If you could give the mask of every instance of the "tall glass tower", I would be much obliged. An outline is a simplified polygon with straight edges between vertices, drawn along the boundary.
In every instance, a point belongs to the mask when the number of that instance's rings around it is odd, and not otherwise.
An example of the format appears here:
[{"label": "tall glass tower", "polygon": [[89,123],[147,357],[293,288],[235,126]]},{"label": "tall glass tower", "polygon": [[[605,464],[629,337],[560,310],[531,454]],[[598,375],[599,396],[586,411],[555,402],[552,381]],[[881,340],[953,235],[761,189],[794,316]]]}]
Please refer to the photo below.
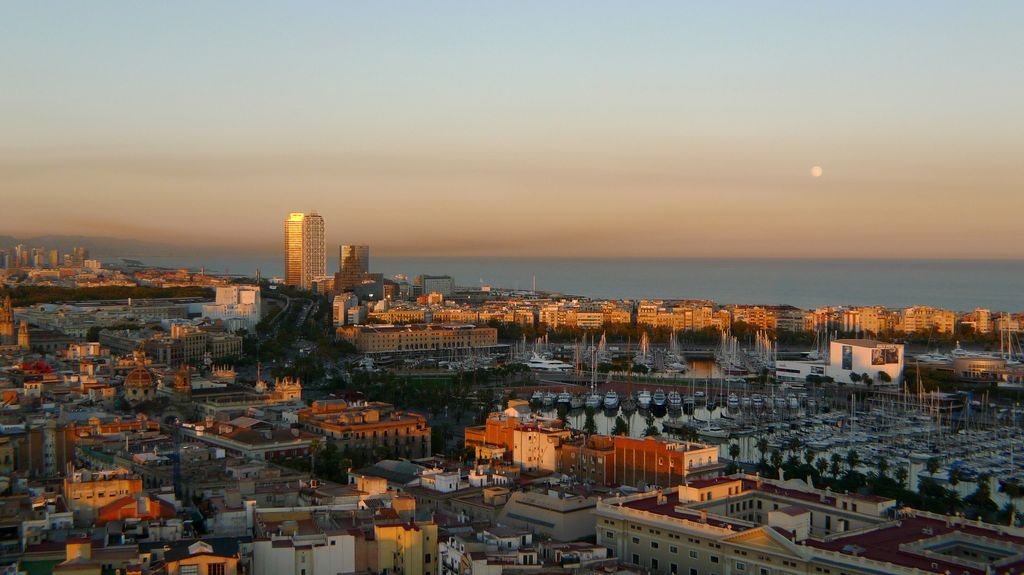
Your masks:
[{"label": "tall glass tower", "polygon": [[323,218],[315,212],[309,214],[291,213],[285,221],[285,284],[310,290],[314,280],[326,275],[325,226]]}]

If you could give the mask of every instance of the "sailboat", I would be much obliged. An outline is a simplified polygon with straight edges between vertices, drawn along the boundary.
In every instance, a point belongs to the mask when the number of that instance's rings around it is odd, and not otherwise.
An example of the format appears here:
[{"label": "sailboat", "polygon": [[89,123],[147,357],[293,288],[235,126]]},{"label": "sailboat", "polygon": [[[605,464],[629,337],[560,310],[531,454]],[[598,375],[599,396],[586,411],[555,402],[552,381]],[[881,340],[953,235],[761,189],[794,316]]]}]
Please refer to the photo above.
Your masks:
[{"label": "sailboat", "polygon": [[674,329],[671,334],[669,350],[665,357],[665,366],[666,370],[682,373],[688,371],[690,367],[681,349],[676,331]]},{"label": "sailboat", "polygon": [[592,409],[598,409],[602,404],[604,399],[602,395],[597,392],[596,385],[597,364],[598,350],[593,350],[592,354],[591,377],[591,382],[590,391],[585,400],[585,407]]}]

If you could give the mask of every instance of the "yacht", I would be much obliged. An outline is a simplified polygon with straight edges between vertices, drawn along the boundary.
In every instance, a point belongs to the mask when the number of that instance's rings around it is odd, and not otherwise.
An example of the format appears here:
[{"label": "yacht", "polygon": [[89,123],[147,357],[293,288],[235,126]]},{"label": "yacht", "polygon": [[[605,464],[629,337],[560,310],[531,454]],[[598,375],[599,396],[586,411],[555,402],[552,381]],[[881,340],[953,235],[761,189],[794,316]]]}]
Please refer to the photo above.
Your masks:
[{"label": "yacht", "polygon": [[669,407],[674,410],[679,410],[682,406],[682,397],[677,391],[673,391],[668,394],[668,399]]},{"label": "yacht", "polygon": [[688,394],[683,400],[683,411],[688,414],[693,414],[695,407],[695,401],[693,397]]},{"label": "yacht", "polygon": [[613,390],[609,390],[605,395],[603,401],[604,407],[610,409],[614,409],[618,407],[619,403],[619,397],[617,393]]},{"label": "yacht", "polygon": [[752,401],[750,397],[748,396],[743,396],[740,401],[741,403],[742,408],[747,409],[749,409],[752,405]]},{"label": "yacht", "polygon": [[800,405],[798,397],[793,395],[789,395],[787,399],[787,404],[790,409],[798,409]]},{"label": "yacht", "polygon": [[665,392],[661,389],[657,389],[652,397],[652,405],[659,407],[666,405],[666,396]]},{"label": "yacht", "polygon": [[705,401],[706,395],[704,391],[696,391],[694,395],[697,403],[704,403]]},{"label": "yacht", "polygon": [[728,376],[723,380],[728,384],[745,384],[746,380],[742,377],[736,376]]},{"label": "yacht", "polygon": [[572,395],[570,402],[570,408],[574,410],[584,408],[584,397],[581,395]]},{"label": "yacht", "polygon": [[568,372],[574,370],[572,365],[558,360],[550,359],[546,359],[534,353],[526,364],[530,369],[536,371],[559,372]]},{"label": "yacht", "polygon": [[740,405],[740,402],[738,397],[734,392],[728,396],[727,403],[729,409],[734,411],[738,409]]},{"label": "yacht", "polygon": [[544,396],[542,402],[544,406],[549,408],[554,406],[557,398],[556,394],[552,392],[547,392]]},{"label": "yacht", "polygon": [[557,397],[557,403],[561,405],[565,405],[567,406],[571,403],[572,399],[572,395],[568,392],[563,390]]},{"label": "yacht", "polygon": [[758,394],[755,394],[752,399],[752,404],[755,409],[760,409],[764,406],[764,402],[762,396]]},{"label": "yacht", "polygon": [[587,408],[596,409],[601,407],[604,398],[600,393],[593,392],[586,396],[585,405]]},{"label": "yacht", "polygon": [[531,397],[531,402],[542,403],[544,398],[544,392],[538,390],[533,393]]},{"label": "yacht", "polygon": [[640,409],[646,409],[650,407],[652,400],[652,395],[648,390],[643,390],[638,393],[637,399]]},{"label": "yacht", "polygon": [[728,438],[730,433],[729,431],[720,427],[708,425],[710,426],[696,430],[699,436],[720,439]]}]

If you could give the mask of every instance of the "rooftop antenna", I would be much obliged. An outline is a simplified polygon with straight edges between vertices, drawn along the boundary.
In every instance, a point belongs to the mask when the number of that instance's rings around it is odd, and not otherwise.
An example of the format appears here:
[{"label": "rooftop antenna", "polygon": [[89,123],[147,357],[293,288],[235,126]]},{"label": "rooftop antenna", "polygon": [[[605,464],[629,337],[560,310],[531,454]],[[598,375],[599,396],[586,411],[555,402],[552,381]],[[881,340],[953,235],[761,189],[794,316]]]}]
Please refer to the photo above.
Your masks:
[{"label": "rooftop antenna", "polygon": [[532,290],[535,294],[537,290],[536,287],[536,276],[534,273],[533,278],[533,288]]}]

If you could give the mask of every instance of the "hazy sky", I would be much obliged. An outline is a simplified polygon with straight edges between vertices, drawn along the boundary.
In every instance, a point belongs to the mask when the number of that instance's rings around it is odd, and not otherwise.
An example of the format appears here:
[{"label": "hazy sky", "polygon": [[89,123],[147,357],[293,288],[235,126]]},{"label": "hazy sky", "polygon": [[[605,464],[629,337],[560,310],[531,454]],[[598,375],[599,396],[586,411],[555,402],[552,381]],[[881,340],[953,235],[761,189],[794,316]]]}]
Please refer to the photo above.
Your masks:
[{"label": "hazy sky", "polygon": [[552,2],[382,2],[112,2],[4,2],[0,10],[0,234],[93,234],[272,252],[280,248],[286,212],[316,209],[326,218],[330,242],[371,243],[377,255],[416,254],[941,257],[1020,257],[1024,216],[1024,2],[947,1]]}]

